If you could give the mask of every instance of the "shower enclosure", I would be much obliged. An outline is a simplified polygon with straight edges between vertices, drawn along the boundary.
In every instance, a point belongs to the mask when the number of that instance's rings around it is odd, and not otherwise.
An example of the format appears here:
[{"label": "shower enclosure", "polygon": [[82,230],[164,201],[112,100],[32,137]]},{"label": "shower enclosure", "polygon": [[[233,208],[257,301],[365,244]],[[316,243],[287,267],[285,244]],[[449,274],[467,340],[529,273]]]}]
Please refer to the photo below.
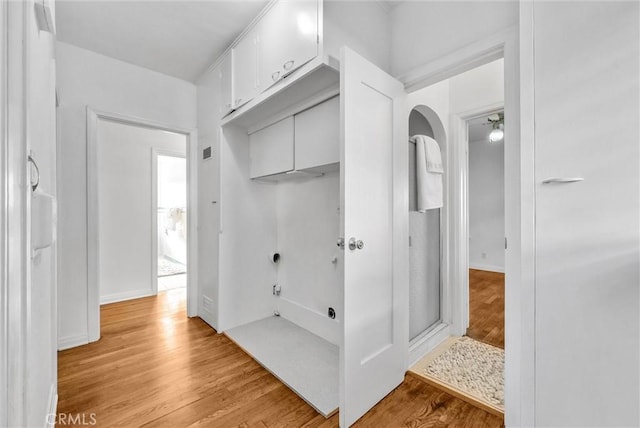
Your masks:
[{"label": "shower enclosure", "polygon": [[[424,212],[417,212],[416,165],[416,144],[409,142],[409,205],[410,257],[409,322],[410,342],[417,341],[440,323],[442,318],[441,309],[442,295],[441,260],[442,247],[441,222],[441,208],[428,210]],[[419,134],[426,135],[435,139],[439,144],[444,156],[442,136],[435,135],[432,125],[424,114],[429,109],[424,106],[417,106],[409,114],[409,137]]]}]

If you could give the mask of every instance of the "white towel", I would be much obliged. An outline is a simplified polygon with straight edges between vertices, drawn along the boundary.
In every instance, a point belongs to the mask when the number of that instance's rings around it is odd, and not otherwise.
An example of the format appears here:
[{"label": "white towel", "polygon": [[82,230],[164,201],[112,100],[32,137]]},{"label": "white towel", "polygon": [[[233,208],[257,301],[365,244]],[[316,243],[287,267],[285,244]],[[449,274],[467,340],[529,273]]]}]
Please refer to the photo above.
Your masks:
[{"label": "white towel", "polygon": [[421,135],[417,135],[411,138],[416,141],[416,159],[417,191],[418,195],[417,208],[419,212],[424,212],[429,209],[439,208],[443,206],[443,187],[442,176],[444,172],[443,167],[441,153],[438,143],[433,139],[427,136]]}]

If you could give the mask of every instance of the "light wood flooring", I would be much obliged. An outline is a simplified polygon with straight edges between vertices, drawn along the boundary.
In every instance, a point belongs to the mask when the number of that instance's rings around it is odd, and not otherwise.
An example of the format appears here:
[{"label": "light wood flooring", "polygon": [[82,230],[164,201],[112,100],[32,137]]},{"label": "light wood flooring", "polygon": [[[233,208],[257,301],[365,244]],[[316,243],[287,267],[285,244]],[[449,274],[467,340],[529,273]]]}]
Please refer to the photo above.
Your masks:
[{"label": "light wood flooring", "polygon": [[[95,415],[98,427],[254,427],[338,427],[338,415],[325,419],[223,335],[219,335],[199,318],[188,319],[185,315],[184,290],[170,290],[157,296],[106,305],[101,308],[102,338],[97,342],[59,353],[59,396],[58,413]],[[503,420],[408,375],[404,382],[356,423],[358,427],[502,427]]]},{"label": "light wood flooring", "polygon": [[500,273],[469,269],[469,310],[470,322],[467,331],[467,335],[472,338],[479,341],[504,349],[504,304],[505,300],[504,289],[504,274]]}]

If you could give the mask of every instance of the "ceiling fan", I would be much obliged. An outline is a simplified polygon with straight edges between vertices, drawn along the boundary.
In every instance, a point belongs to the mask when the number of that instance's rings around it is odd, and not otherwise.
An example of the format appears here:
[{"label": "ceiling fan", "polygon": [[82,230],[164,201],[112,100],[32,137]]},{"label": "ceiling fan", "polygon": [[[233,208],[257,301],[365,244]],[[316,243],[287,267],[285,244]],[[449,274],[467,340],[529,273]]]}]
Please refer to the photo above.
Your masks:
[{"label": "ceiling fan", "polygon": [[490,115],[487,119],[488,123],[484,123],[483,125],[492,125],[492,130],[489,136],[489,143],[495,143],[504,139],[504,114],[505,113],[501,112]]}]

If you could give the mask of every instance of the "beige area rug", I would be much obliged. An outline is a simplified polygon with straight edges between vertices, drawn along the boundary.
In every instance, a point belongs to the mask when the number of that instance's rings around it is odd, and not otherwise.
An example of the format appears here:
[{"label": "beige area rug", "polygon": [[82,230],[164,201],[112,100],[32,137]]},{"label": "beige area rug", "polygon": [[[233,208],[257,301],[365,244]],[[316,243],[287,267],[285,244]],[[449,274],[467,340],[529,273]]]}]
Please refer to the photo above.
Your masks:
[{"label": "beige area rug", "polygon": [[504,350],[472,339],[467,337],[450,338],[421,360],[413,367],[411,371],[430,381],[449,390],[467,401],[477,400],[491,408],[500,412],[504,412]]}]

